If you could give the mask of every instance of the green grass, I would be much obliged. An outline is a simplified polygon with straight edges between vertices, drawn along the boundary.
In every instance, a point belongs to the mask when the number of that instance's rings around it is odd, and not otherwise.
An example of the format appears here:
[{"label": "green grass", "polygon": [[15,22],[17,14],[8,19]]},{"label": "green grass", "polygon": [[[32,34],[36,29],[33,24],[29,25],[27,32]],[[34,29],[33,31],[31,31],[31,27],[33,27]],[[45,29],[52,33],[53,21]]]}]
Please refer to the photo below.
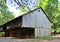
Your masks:
[{"label": "green grass", "polygon": [[5,34],[4,32],[0,32],[0,37]]},{"label": "green grass", "polygon": [[40,37],[36,38],[38,39],[42,40],[40,39],[45,40],[53,40],[55,38],[51,36],[45,36],[43,37],[38,38]]}]

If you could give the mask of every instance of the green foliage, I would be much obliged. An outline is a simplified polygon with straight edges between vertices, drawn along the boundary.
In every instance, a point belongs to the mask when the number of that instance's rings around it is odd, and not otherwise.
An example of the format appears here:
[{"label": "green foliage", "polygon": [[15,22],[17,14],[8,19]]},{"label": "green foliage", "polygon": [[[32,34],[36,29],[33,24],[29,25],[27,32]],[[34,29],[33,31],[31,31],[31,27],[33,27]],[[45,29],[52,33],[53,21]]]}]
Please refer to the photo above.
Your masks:
[{"label": "green foliage", "polygon": [[8,9],[6,5],[5,0],[0,0],[0,25],[2,25],[14,18],[14,17],[11,12],[8,12],[7,9]]},{"label": "green foliage", "polygon": [[38,0],[38,3],[37,8],[40,8],[41,4],[41,1],[40,3],[41,0]]},{"label": "green foliage", "polygon": [[24,15],[22,14],[29,12],[29,10],[26,6],[23,10],[23,8],[20,9],[20,15]]},{"label": "green foliage", "polygon": [[56,33],[60,33],[60,28],[57,28]]}]

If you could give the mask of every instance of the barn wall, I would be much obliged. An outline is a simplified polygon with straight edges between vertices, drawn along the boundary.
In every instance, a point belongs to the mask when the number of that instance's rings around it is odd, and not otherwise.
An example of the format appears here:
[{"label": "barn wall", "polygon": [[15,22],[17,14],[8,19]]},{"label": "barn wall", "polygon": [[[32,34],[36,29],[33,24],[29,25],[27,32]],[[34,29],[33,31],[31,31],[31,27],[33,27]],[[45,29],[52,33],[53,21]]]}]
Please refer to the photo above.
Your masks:
[{"label": "barn wall", "polygon": [[[35,19],[36,25],[36,27],[39,28],[51,28],[51,26],[50,22],[42,10],[41,9],[36,12],[34,12],[34,13],[36,17],[35,16],[36,21]],[[40,12],[39,13],[39,11],[40,11]],[[37,15],[37,13],[38,13],[38,14]]]},{"label": "barn wall", "polygon": [[37,38],[45,36],[50,36],[51,34],[51,29],[49,28],[35,28],[35,38],[39,37]]},{"label": "barn wall", "polygon": [[40,28],[35,28],[35,38],[41,37],[40,36],[40,34],[39,36],[40,32]]},{"label": "barn wall", "polygon": [[34,14],[30,13],[28,14],[23,16],[22,21],[22,27],[35,27],[35,21]]},{"label": "barn wall", "polygon": [[22,27],[29,27],[38,28],[42,28],[40,27],[45,28],[51,28],[51,26],[50,22],[44,13],[41,9],[39,9],[37,10],[32,12],[25,15],[23,15],[22,20]]}]

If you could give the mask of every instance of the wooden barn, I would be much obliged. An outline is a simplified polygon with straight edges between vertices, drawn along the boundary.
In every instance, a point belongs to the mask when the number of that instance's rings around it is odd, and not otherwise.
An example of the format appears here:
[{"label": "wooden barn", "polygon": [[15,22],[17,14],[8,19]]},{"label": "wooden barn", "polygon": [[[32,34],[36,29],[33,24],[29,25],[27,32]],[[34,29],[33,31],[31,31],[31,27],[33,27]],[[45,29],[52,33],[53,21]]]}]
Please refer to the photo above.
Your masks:
[{"label": "wooden barn", "polygon": [[[30,12],[24,14],[8,22],[1,26],[0,25],[0,30],[6,31],[5,32],[5,36],[7,37],[11,37],[24,38],[35,38],[45,36],[50,36],[51,34],[51,30],[50,32],[51,28],[51,24],[49,19],[43,9],[40,7],[40,9],[36,9]],[[4,29],[1,29],[2,28]]]}]

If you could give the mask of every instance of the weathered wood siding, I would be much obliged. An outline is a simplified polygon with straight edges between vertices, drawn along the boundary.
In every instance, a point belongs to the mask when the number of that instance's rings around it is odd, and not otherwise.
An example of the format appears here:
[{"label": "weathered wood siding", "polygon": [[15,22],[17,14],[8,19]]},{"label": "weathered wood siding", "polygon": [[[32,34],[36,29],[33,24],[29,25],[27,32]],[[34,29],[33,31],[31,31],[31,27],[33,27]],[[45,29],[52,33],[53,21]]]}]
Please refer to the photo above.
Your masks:
[{"label": "weathered wood siding", "polygon": [[49,28],[35,28],[35,38],[40,37],[46,36],[50,36],[51,34],[51,29]]},{"label": "weathered wood siding", "polygon": [[22,19],[22,27],[35,27],[35,21],[34,14],[30,13],[25,15],[24,15]]},{"label": "weathered wood siding", "polygon": [[39,9],[37,10],[27,14],[23,15],[22,20],[23,24],[22,22],[22,27],[27,27],[40,28],[50,28],[51,26],[50,22],[44,13],[41,9]]}]

